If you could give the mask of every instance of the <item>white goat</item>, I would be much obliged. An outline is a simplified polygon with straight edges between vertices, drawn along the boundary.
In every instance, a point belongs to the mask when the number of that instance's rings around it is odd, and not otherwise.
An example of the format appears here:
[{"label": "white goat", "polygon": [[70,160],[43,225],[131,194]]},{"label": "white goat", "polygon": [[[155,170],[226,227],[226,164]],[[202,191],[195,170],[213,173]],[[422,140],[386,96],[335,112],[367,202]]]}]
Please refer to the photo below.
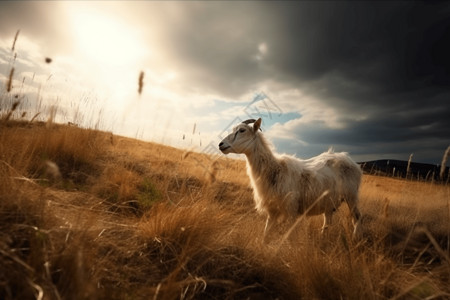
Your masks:
[{"label": "white goat", "polygon": [[247,120],[233,128],[233,132],[220,142],[219,149],[225,154],[232,153],[245,154],[247,161],[247,171],[253,188],[255,205],[258,212],[266,214],[267,218],[264,233],[265,239],[272,226],[281,219],[294,218],[300,214],[313,215],[324,214],[323,232],[331,224],[333,213],[344,200],[349,208],[353,219],[354,231],[354,236],[360,239],[361,235],[360,221],[361,215],[358,209],[358,191],[362,174],[360,167],[345,153],[335,153],[331,150],[310,159],[302,160],[292,156],[273,154],[268,143],[259,131],[262,119],[255,120]]}]

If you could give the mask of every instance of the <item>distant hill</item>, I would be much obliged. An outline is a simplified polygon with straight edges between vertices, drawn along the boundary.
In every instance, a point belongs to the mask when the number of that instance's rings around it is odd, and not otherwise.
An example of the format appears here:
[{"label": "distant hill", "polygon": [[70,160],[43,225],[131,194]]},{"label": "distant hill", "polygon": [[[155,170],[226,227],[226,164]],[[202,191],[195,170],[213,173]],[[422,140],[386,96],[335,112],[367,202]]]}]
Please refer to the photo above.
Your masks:
[{"label": "distant hill", "polygon": [[449,174],[449,167],[446,167],[444,174],[444,178],[441,180],[439,176],[440,172],[440,165],[437,165],[422,163],[411,162],[410,167],[409,174],[407,174],[408,161],[390,159],[390,160],[385,159],[383,160],[377,160],[357,163],[362,166],[361,167],[365,173],[377,175],[406,178],[407,177],[412,179],[421,180],[432,181],[430,180],[447,182]]}]

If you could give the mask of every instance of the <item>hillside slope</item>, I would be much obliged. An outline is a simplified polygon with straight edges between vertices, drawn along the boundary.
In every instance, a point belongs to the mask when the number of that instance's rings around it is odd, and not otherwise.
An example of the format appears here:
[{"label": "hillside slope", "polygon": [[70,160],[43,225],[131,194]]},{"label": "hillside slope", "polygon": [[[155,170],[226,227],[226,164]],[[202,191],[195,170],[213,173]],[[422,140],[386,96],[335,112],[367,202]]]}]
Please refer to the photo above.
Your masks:
[{"label": "hillside slope", "polygon": [[244,299],[353,299],[372,298],[421,299],[450,296],[449,235],[450,229],[449,186],[444,186],[365,175],[361,190],[361,202],[365,241],[354,241],[351,235],[352,227],[346,207],[339,208],[328,235],[320,236],[321,217],[303,218],[289,236],[285,234],[289,226],[281,224],[279,232],[268,245],[261,242],[265,218],[255,213],[244,162],[201,154],[113,135],[109,133],[66,126],[9,122],[2,122],[0,133],[0,299],[200,299],[223,298]]},{"label": "hillside slope", "polygon": [[435,181],[444,183],[448,183],[449,179],[449,167],[445,167],[442,178],[440,179],[441,165],[436,165],[423,163],[411,162],[408,169],[408,161],[390,159],[390,160],[385,159],[383,160],[379,160],[363,162],[359,163],[364,171],[369,174],[374,174],[386,176],[393,176],[415,180],[430,181]]}]

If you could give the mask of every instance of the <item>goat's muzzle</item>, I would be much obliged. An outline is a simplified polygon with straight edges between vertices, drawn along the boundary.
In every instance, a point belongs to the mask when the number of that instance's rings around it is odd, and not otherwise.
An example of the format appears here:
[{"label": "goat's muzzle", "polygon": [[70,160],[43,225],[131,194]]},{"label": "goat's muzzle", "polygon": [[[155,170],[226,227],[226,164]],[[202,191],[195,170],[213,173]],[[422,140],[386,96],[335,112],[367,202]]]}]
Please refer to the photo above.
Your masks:
[{"label": "goat's muzzle", "polygon": [[219,144],[219,150],[225,154],[229,153],[225,151],[231,147],[223,142],[220,143]]}]

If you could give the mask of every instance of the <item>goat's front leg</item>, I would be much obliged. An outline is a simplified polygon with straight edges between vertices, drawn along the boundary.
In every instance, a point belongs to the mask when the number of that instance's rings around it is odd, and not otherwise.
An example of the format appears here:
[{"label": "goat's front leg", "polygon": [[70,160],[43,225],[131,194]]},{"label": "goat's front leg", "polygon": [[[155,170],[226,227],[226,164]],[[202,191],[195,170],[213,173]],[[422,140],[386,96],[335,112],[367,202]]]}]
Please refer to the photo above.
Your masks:
[{"label": "goat's front leg", "polygon": [[267,243],[269,234],[271,231],[273,227],[273,223],[274,223],[272,219],[271,219],[269,215],[268,214],[266,221],[265,227],[264,230],[264,234],[263,239],[264,243]]},{"label": "goat's front leg", "polygon": [[326,230],[332,223],[332,219],[333,211],[327,211],[323,214],[324,216],[324,223],[322,227],[321,233],[324,234]]}]

